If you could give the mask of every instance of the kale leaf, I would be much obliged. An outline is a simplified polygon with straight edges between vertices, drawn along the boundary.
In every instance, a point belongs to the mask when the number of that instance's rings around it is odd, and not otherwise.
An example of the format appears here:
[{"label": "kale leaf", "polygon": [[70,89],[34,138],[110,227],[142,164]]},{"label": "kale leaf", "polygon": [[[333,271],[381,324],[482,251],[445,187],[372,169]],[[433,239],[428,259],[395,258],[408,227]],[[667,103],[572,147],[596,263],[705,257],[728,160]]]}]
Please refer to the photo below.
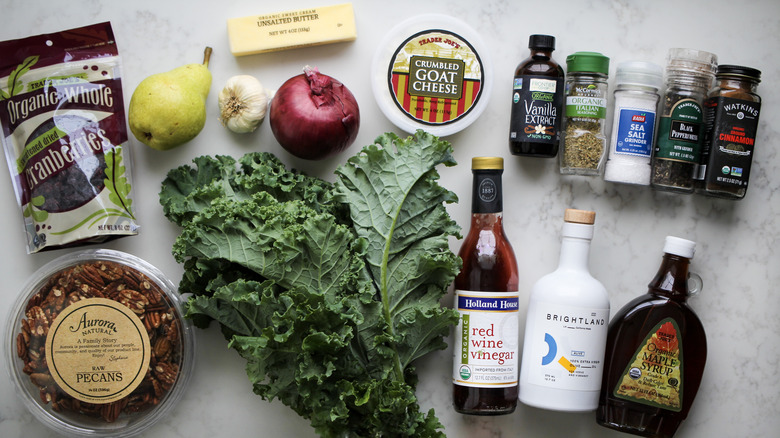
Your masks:
[{"label": "kale leaf", "polygon": [[194,294],[187,303],[188,313],[201,328],[216,319],[229,343],[247,362],[246,371],[256,393],[267,400],[279,399],[309,421],[322,437],[423,437],[443,436],[442,427],[432,410],[422,413],[415,395],[416,377],[412,361],[434,350],[447,347],[443,338],[458,318],[453,311],[442,307],[439,302],[460,268],[460,259],[449,250],[448,237],[459,236],[460,229],[447,213],[445,204],[458,201],[455,195],[438,184],[437,165],[455,166],[450,144],[420,130],[406,139],[385,133],[336,171],[336,184],[289,170],[270,153],[249,153],[237,161],[225,156],[195,158],[195,167],[185,166],[172,170],[163,183],[160,200],[167,218],[183,228],[173,247],[174,257],[185,266],[179,292]]}]

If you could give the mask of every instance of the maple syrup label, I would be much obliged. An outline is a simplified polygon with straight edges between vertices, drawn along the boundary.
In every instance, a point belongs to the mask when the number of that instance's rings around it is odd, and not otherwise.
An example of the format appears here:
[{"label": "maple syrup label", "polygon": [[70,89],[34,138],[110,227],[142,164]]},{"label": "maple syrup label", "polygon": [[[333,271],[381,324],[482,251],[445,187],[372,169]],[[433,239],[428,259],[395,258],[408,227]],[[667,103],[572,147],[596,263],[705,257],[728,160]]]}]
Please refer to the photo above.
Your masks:
[{"label": "maple syrup label", "polygon": [[683,364],[682,347],[680,341],[678,324],[671,318],[666,318],[657,324],[637,350],[633,358],[626,368],[614,391],[616,397],[634,402],[678,412],[682,410],[682,397],[683,385],[682,376]]},{"label": "maple syrup label", "polygon": [[518,330],[519,292],[478,292],[457,290],[456,295],[456,307],[460,316],[455,333],[453,383],[464,386],[491,388],[510,387],[518,384]]}]

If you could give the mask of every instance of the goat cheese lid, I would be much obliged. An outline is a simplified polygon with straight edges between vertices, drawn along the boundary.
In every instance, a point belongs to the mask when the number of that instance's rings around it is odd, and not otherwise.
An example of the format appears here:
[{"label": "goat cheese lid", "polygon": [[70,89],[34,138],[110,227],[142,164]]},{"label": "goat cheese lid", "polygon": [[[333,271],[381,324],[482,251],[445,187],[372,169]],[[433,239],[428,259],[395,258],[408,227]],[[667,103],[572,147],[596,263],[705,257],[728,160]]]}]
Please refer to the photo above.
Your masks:
[{"label": "goat cheese lid", "polygon": [[372,89],[378,105],[387,118],[400,129],[410,133],[421,129],[438,136],[447,136],[463,130],[477,119],[487,106],[493,83],[492,68],[487,48],[475,30],[462,21],[449,16],[437,14],[426,14],[411,18],[395,26],[386,36],[376,50],[372,66]]}]

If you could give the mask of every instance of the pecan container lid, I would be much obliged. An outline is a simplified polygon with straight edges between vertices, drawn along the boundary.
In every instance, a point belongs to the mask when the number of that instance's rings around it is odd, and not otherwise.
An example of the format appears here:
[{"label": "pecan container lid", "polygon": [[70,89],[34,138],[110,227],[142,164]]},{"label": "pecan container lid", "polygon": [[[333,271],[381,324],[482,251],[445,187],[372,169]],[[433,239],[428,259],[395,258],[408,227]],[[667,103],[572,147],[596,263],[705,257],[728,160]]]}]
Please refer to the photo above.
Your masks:
[{"label": "pecan container lid", "polygon": [[22,401],[36,418],[57,432],[71,436],[134,436],[149,428],[174,407],[186,388],[194,365],[195,345],[192,325],[183,315],[181,298],[172,282],[154,266],[130,254],[114,250],[98,249],[65,254],[43,266],[27,282],[12,308],[5,331],[6,366]]}]

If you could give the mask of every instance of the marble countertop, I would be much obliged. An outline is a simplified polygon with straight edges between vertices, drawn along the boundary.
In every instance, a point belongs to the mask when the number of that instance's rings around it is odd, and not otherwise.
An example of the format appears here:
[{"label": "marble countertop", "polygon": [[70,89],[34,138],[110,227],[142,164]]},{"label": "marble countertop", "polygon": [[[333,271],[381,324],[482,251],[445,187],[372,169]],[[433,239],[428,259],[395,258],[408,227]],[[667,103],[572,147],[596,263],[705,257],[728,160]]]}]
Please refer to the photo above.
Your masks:
[{"label": "marble countertop", "polygon": [[[420,13],[446,13],[470,23],[490,47],[495,85],[483,116],[465,130],[450,137],[459,166],[441,170],[443,185],[456,192],[462,201],[448,209],[460,225],[467,228],[471,193],[470,158],[476,155],[505,156],[505,226],[519,260],[522,303],[534,282],[557,266],[563,210],[570,207],[596,210],[597,216],[590,263],[591,271],[608,289],[613,313],[644,291],[659,265],[664,236],[673,235],[699,243],[692,267],[704,280],[705,290],[690,302],[707,330],[709,353],[700,391],[689,416],[676,436],[688,438],[752,436],[775,436],[780,426],[780,381],[776,376],[780,355],[780,252],[777,248],[780,231],[780,157],[777,152],[780,76],[780,2],[765,0],[737,3],[721,0],[631,2],[612,0],[527,2],[447,0],[375,2],[354,1],[358,38],[353,42],[236,58],[229,53],[226,19],[334,3],[308,0],[273,1],[72,1],[1,0],[0,40],[13,39],[111,20],[123,62],[125,103],[143,77],[200,60],[206,44],[214,48],[210,66],[213,76],[206,127],[194,141],[169,152],[156,152],[133,140],[135,189],[141,230],[138,236],[114,241],[102,246],[132,253],[152,263],[178,283],[183,269],[171,256],[171,246],[179,230],[164,218],[156,195],[167,171],[205,153],[239,156],[251,151],[271,151],[291,166],[331,180],[335,167],[385,131],[401,132],[383,116],[370,90],[371,54],[393,24]],[[750,187],[745,199],[738,202],[656,192],[651,189],[607,183],[597,177],[560,176],[556,160],[511,157],[507,145],[511,81],[517,63],[527,56],[528,34],[543,33],[557,36],[556,59],[561,62],[574,51],[598,51],[612,58],[611,74],[618,61],[636,59],[663,64],[669,47],[691,47],[716,53],[721,63],[749,65],[764,72],[759,91],[763,104]],[[232,135],[217,120],[217,94],[229,76],[252,73],[273,90],[308,64],[341,80],[353,91],[361,108],[362,122],[356,143],[342,155],[316,163],[293,158],[276,143],[267,121],[251,135]],[[189,437],[316,436],[306,421],[278,402],[269,403],[254,395],[244,372],[244,361],[228,349],[218,329],[197,330],[198,354],[192,382],[180,403],[144,436]],[[498,417],[459,416],[450,408],[451,349],[431,354],[418,363],[420,378],[418,393],[423,410],[434,407],[449,437],[616,437],[622,434],[597,426],[594,413],[570,414],[540,410],[520,405],[514,414]],[[71,249],[26,256],[21,223],[7,170],[0,177],[0,227],[4,252],[0,275],[5,285],[0,302],[0,323],[5,326],[10,305],[29,276],[41,266]],[[25,409],[7,379],[0,379],[0,437],[47,436],[50,432]]]}]

